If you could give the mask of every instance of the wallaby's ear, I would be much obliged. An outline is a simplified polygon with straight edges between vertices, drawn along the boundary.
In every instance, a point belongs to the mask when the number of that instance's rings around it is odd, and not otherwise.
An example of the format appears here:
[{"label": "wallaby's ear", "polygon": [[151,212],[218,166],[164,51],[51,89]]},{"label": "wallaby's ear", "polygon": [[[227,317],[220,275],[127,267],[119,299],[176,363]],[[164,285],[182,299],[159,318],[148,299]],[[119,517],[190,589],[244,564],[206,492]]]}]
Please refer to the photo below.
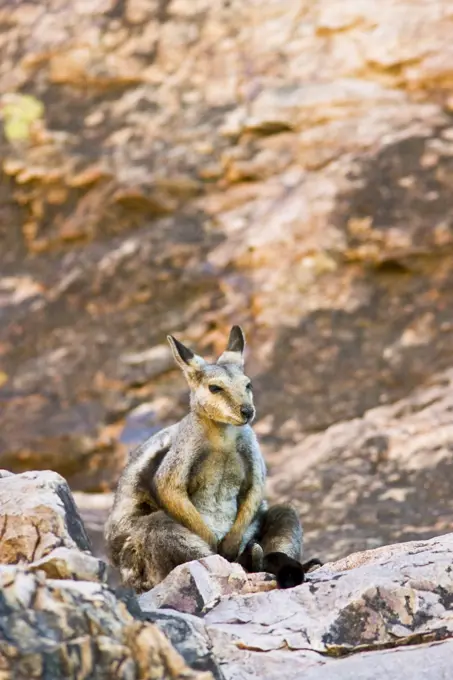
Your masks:
[{"label": "wallaby's ear", "polygon": [[232,327],[230,333],[226,350],[219,358],[217,362],[219,364],[236,364],[242,367],[244,365],[244,361],[245,337],[244,333],[241,327],[236,325]]},{"label": "wallaby's ear", "polygon": [[191,350],[171,335],[167,335],[167,339],[169,343],[174,357],[177,363],[184,372],[188,372],[195,371],[201,368],[205,362],[201,357],[197,355]]}]

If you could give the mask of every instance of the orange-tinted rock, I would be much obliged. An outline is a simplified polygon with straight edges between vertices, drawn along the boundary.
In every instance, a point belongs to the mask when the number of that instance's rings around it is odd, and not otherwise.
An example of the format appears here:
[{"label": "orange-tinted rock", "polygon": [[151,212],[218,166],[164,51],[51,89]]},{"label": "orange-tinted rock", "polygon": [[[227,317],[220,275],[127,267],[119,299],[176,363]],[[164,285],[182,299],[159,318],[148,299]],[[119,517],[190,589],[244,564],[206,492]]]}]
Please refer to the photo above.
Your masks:
[{"label": "orange-tinted rock", "polygon": [[262,2],[120,2],[101,0],[74,3],[63,12],[56,0],[41,5],[3,3],[1,11],[0,104],[5,135],[1,138],[0,234],[0,465],[17,471],[50,467],[64,474],[73,488],[97,492],[113,487],[127,455],[120,433],[129,414],[146,401],[155,414],[152,426],[166,425],[183,415],[187,405],[182,378],[163,357],[161,374],[152,360],[132,364],[126,358],[161,346],[168,332],[178,333],[203,351],[219,352],[230,323],[243,323],[250,343],[248,370],[254,377],[262,443],[269,453],[299,442],[305,434],[357,417],[376,406],[398,400],[452,364],[453,326],[452,206],[451,39],[453,24],[450,1],[442,7],[422,0],[383,0],[379,4],[349,0]]}]

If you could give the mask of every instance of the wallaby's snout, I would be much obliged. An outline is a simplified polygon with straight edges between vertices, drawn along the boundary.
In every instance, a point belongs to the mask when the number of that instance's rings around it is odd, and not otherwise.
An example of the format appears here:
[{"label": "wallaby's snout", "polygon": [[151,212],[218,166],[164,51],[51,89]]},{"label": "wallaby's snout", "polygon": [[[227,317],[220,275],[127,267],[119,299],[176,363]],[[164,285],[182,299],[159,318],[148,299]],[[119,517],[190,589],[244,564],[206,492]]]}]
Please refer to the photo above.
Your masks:
[{"label": "wallaby's snout", "polygon": [[255,410],[253,406],[246,404],[245,404],[241,406],[240,410],[241,414],[244,418],[246,423],[247,423],[251,422],[254,417],[255,413]]}]

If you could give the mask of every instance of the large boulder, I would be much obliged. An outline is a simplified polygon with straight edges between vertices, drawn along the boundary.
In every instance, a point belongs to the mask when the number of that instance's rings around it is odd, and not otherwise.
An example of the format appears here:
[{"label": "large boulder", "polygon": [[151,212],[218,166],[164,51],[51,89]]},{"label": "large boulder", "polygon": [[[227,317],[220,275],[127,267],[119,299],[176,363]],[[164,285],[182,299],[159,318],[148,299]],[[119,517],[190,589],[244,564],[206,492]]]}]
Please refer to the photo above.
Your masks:
[{"label": "large boulder", "polygon": [[212,680],[211,668],[216,669],[214,662],[205,656],[203,649],[194,648],[190,663],[201,672],[191,670],[156,626],[145,621],[132,594],[125,591],[114,592],[104,584],[106,565],[90,553],[90,544],[66,481],[55,472],[32,472],[15,475],[1,470],[0,479],[0,673],[1,678],[57,680],[68,678],[80,679],[84,678],[134,680]]},{"label": "large boulder", "polygon": [[136,619],[128,610],[126,603],[120,600],[103,584],[81,581],[45,579],[42,574],[34,574],[20,567],[0,566],[0,671],[2,677],[23,680],[30,678],[49,680],[80,679],[89,677],[102,680],[212,680],[212,673],[191,671],[156,626]]},{"label": "large boulder", "polygon": [[66,481],[58,474],[52,471],[23,473],[16,475],[1,469],[0,474],[0,564],[26,564],[34,571],[42,571],[54,578],[73,578],[83,580],[104,580],[106,573],[106,564],[90,553],[90,542]]},{"label": "large boulder", "polygon": [[17,475],[5,470],[0,470],[0,519],[1,525],[0,562],[4,564],[15,564],[19,562],[29,562],[46,556],[55,548],[76,548],[82,551],[90,551],[90,542],[66,481],[58,474],[52,471],[28,472]]},{"label": "large boulder", "polygon": [[[193,576],[191,587],[181,577],[180,607],[183,613],[175,614],[178,607],[174,592],[175,574],[171,574],[159,585],[157,594],[162,603],[157,610],[153,592],[140,596],[139,602],[148,619],[163,628],[182,654],[191,655],[190,643],[181,640],[180,629],[191,630],[191,639],[201,640],[197,646],[208,645],[212,656],[227,680],[261,678],[268,680],[308,678],[347,678],[356,676],[369,680],[385,677],[390,679],[409,678],[440,680],[450,674],[450,656],[453,650],[453,533],[438,538],[390,546],[350,556],[347,560],[327,564],[308,575],[305,584],[289,590],[266,589],[252,594],[225,589],[209,607],[200,608],[200,588],[196,586],[197,563],[183,567]],[[218,558],[210,557],[203,561],[207,565],[211,562],[211,590],[218,589]],[[229,565],[231,580],[239,583],[236,565]],[[190,599],[198,616],[188,614]],[[163,600],[161,593],[167,587],[170,601]],[[208,590],[204,571],[204,592]]]}]

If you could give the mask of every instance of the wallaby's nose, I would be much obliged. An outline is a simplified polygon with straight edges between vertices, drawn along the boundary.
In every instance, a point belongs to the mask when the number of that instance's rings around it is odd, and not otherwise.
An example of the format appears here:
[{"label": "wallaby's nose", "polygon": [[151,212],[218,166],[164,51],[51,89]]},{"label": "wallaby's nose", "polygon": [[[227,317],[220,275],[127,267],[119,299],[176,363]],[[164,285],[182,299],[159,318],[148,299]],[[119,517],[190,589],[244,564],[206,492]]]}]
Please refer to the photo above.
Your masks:
[{"label": "wallaby's nose", "polygon": [[240,410],[241,414],[246,420],[250,420],[254,414],[254,410],[252,406],[248,405],[243,405]]}]

